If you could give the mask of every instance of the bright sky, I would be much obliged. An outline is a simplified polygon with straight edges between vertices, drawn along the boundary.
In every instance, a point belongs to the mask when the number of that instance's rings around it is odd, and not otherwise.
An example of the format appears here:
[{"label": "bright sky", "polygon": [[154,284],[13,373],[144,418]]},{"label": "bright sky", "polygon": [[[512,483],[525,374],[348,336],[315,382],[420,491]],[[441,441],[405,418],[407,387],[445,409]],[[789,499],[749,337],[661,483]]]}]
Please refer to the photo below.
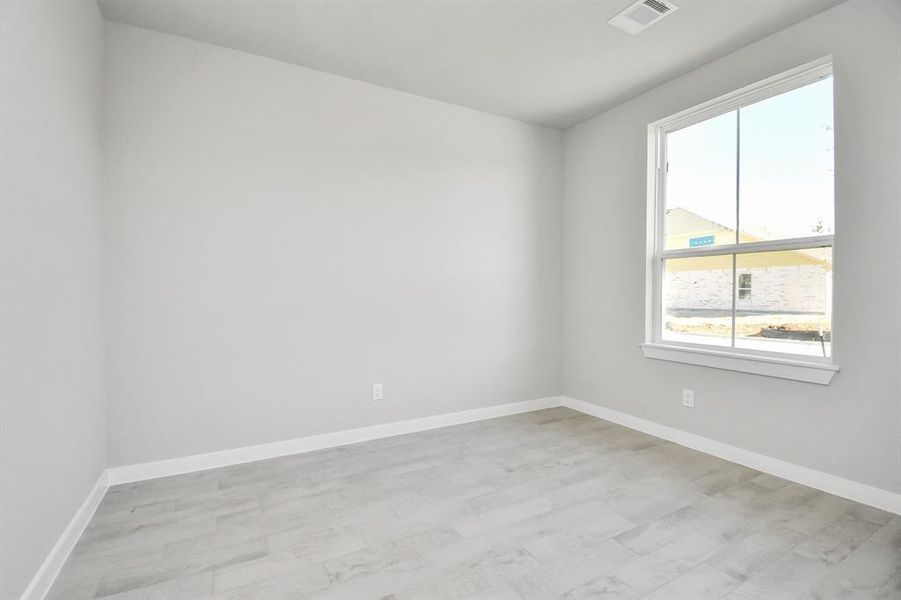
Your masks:
[{"label": "bright sky", "polygon": [[[741,108],[740,199],[740,231],[765,239],[774,239],[834,233],[833,108],[832,77]],[[681,207],[732,229],[736,228],[736,130],[737,112],[734,111],[669,134],[667,140],[669,171],[667,177],[667,208]]]}]

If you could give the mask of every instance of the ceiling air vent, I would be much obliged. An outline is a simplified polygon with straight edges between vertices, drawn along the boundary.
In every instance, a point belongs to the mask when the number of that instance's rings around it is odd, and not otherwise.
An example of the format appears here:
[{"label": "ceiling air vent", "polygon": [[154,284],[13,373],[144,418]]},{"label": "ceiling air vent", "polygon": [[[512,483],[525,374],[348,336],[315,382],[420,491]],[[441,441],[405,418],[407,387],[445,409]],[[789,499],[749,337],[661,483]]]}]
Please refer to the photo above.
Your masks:
[{"label": "ceiling air vent", "polygon": [[667,0],[639,0],[612,18],[608,23],[633,35],[642,31],[678,9],[678,7]]}]

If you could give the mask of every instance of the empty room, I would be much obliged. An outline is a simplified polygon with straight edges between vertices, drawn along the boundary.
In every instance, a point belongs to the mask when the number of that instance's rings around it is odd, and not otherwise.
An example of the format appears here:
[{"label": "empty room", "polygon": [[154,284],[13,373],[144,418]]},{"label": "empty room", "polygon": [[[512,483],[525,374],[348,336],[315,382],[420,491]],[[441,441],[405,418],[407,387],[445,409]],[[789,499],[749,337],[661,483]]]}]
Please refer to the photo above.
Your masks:
[{"label": "empty room", "polygon": [[901,600],[901,0],[0,0],[0,600]]}]

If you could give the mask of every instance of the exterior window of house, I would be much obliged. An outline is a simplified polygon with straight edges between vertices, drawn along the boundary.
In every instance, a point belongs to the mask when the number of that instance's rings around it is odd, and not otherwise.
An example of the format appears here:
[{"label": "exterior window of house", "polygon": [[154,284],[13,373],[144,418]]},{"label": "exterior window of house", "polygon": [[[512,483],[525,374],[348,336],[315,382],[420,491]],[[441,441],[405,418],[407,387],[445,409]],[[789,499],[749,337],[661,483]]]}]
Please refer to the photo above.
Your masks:
[{"label": "exterior window of house", "polygon": [[[834,212],[832,63],[822,59],[650,125],[649,135],[648,317],[645,347],[673,349],[773,363],[805,364],[832,372],[832,312]],[[726,368],[746,370],[733,361]]]},{"label": "exterior window of house", "polygon": [[743,273],[738,275],[738,300],[746,300],[751,298],[752,273]]}]

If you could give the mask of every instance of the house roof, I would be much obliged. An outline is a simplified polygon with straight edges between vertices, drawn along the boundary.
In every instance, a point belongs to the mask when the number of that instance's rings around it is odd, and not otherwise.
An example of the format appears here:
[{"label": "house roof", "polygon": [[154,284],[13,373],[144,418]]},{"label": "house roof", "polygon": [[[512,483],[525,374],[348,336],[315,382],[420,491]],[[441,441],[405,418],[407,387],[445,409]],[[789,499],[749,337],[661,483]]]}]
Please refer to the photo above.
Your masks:
[{"label": "house roof", "polygon": [[[715,236],[715,245],[730,244],[735,242],[735,230],[705,218],[681,207],[676,207],[665,211],[666,239],[666,249],[688,248],[693,237]],[[741,269],[789,266],[820,265],[827,270],[831,269],[831,250],[827,248],[811,248],[798,250],[759,252],[739,255],[741,257],[737,266]],[[670,259],[666,261],[666,271],[697,271],[727,269],[732,269],[732,254],[727,254],[694,258]],[[760,238],[742,232],[739,236],[739,242],[760,242]]]}]

